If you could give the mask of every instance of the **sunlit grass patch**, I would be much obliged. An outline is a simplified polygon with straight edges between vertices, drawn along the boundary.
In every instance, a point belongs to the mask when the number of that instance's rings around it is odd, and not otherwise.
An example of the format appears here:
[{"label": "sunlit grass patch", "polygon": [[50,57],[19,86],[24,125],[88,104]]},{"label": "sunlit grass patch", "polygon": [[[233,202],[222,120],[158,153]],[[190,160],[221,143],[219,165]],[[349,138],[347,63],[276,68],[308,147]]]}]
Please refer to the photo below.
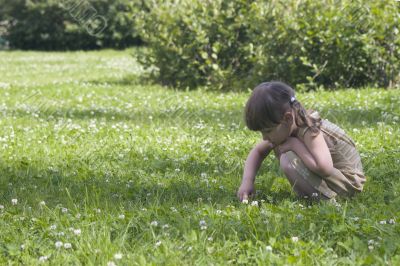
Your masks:
[{"label": "sunlit grass patch", "polygon": [[102,265],[153,264],[276,264],[281,265],[398,264],[400,260],[398,239],[399,235],[399,137],[400,98],[397,90],[381,90],[375,89],[328,91],[298,94],[298,98],[307,107],[319,110],[321,115],[343,127],[357,144],[368,180],[364,192],[351,200],[338,200],[337,204],[308,202],[296,199],[272,155],[264,161],[256,182],[257,194],[247,205],[239,203],[235,195],[240,182],[244,161],[249,151],[262,135],[246,130],[243,120],[243,107],[248,93],[185,92],[142,83],[142,71],[132,58],[129,51],[101,51],[68,53],[1,52],[0,103],[0,177],[0,264],[98,264]]}]

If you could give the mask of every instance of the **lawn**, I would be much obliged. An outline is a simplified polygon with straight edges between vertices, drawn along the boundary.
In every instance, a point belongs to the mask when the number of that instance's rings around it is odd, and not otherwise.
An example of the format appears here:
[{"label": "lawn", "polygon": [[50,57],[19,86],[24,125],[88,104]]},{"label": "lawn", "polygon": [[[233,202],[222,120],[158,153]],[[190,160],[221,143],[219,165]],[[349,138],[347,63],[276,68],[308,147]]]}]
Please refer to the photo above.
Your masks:
[{"label": "lawn", "polygon": [[77,265],[221,265],[229,264],[320,265],[400,265],[400,259],[400,172],[399,141],[400,90],[366,89],[298,93],[297,98],[308,108],[316,109],[325,117],[343,127],[356,143],[361,155],[367,179],[364,192],[350,200],[338,199],[337,204],[325,202],[314,203],[296,198],[272,154],[264,162],[257,178],[255,203],[247,205],[240,203],[234,194],[240,184],[244,161],[251,147],[261,139],[261,134],[246,130],[243,118],[243,107],[250,92],[177,91],[152,84],[143,77],[145,72],[133,59],[134,50],[120,51],[50,53],[36,52],[0,52],[0,156],[0,265],[68,264]]}]

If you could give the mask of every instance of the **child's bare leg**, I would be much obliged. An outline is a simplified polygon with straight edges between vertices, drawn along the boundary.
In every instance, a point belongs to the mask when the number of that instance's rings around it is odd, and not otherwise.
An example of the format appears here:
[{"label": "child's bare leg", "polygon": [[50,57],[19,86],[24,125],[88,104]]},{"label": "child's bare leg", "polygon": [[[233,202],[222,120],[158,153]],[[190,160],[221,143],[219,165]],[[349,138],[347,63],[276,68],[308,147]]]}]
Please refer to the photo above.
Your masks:
[{"label": "child's bare leg", "polygon": [[283,171],[288,179],[294,190],[300,197],[308,196],[309,197],[313,196],[313,193],[317,193],[319,198],[320,193],[305,180],[301,177],[299,175],[296,170],[290,162],[290,161],[287,156],[286,153],[285,153],[280,156],[280,166]]}]

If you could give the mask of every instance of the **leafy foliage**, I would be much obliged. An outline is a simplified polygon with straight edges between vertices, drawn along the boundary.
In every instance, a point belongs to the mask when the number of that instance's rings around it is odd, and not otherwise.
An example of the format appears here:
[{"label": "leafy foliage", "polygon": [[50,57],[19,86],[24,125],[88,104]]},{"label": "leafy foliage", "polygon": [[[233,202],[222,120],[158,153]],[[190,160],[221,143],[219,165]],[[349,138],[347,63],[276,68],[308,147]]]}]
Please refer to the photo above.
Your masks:
[{"label": "leafy foliage", "polygon": [[140,34],[150,48],[140,59],[147,67],[155,66],[154,74],[162,83],[182,88],[204,86],[216,89],[241,90],[251,87],[264,80],[278,79],[300,88],[315,88],[321,85],[332,88],[339,87],[356,87],[369,85],[386,87],[398,84],[400,66],[399,3],[391,0],[379,1],[366,0],[344,1],[329,0],[319,1],[306,0],[270,1],[219,0],[213,1],[191,0],[149,1],[146,10],[137,18]]},{"label": "leafy foliage", "polygon": [[[60,1],[53,0],[49,1],[39,0],[34,1],[16,0],[2,0],[0,11],[3,15],[0,18],[8,24],[6,37],[10,43],[11,48],[25,49],[58,50],[94,49],[105,47],[122,48],[136,44],[140,44],[140,39],[136,33],[133,15],[136,11],[139,5],[139,1],[130,1],[124,0],[110,1],[112,0]],[[91,31],[95,26],[98,31]],[[98,20],[93,19],[97,16]],[[98,25],[94,25],[96,21]]]}]

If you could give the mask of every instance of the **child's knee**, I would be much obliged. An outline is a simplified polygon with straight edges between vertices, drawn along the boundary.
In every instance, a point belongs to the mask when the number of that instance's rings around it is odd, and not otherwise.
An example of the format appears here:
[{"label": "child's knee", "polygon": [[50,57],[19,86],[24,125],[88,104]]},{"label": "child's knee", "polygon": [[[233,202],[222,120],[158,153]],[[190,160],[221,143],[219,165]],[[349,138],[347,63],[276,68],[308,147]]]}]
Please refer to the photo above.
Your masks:
[{"label": "child's knee", "polygon": [[290,155],[288,155],[288,151],[280,156],[280,167],[282,171],[286,174],[293,172],[293,168],[294,169],[291,162]]}]

